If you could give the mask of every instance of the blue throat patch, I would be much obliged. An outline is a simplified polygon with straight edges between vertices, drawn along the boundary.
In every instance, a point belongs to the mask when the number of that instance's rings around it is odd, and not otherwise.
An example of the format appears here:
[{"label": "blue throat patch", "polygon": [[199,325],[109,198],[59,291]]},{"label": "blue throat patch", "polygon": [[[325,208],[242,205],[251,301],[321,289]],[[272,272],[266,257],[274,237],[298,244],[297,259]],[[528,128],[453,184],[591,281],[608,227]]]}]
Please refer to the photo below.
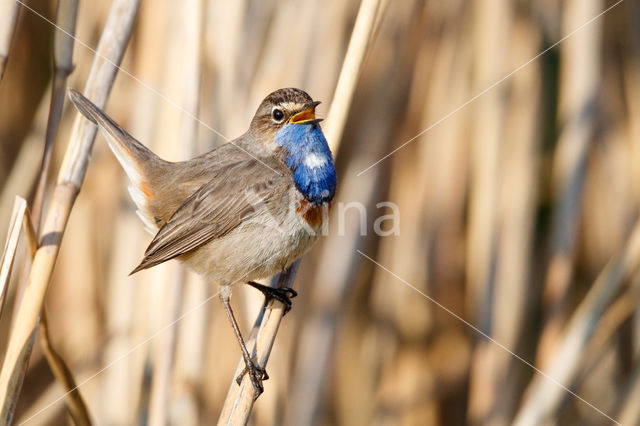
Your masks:
[{"label": "blue throat patch", "polygon": [[288,123],[278,131],[275,137],[275,142],[287,150],[285,161],[293,175],[296,186],[300,192],[304,195],[305,199],[317,205],[330,201],[334,197],[337,180],[336,173],[331,153],[326,140],[318,124],[314,123],[307,124],[303,123],[295,124]]}]

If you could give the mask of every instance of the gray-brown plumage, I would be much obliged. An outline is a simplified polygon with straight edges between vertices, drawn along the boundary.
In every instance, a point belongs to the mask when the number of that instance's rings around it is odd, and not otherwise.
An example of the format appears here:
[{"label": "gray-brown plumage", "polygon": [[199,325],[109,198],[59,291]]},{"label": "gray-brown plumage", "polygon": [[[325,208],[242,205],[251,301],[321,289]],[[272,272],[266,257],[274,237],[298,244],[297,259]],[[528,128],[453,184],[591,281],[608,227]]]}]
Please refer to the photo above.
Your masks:
[{"label": "gray-brown plumage", "polygon": [[[140,263],[131,273],[136,272],[176,258],[221,287],[221,298],[236,332],[251,379],[258,395],[262,392],[262,381],[267,374],[250,360],[229,304],[231,285],[269,276],[283,270],[306,251],[317,239],[324,222],[326,211],[335,190],[335,171],[331,154],[313,113],[317,104],[302,90],[290,88],[275,91],[262,101],[246,133],[238,138],[196,158],[180,162],[171,162],[161,159],[130,135],[102,111],[78,92],[70,90],[70,98],[83,115],[98,125],[130,180],[129,192],[147,229],[155,234]],[[287,295],[252,283],[256,287],[290,305]]]}]

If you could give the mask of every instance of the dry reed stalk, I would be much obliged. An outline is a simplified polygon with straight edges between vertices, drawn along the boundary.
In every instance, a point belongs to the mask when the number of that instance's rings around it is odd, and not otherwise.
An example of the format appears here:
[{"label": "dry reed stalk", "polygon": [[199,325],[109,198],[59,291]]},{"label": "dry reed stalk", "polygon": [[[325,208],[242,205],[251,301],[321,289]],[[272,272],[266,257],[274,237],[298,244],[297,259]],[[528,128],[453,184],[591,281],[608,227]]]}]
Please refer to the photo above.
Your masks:
[{"label": "dry reed stalk", "polygon": [[46,185],[48,179],[55,139],[61,116],[66,92],[67,78],[73,69],[72,61],[76,21],[78,5],[78,0],[60,0],[58,4],[56,22],[59,27],[55,29],[54,38],[54,73],[51,94],[51,100],[46,132],[44,149],[38,182],[32,205],[32,219],[37,232],[40,227],[42,208]]},{"label": "dry reed stalk", "polygon": [[[204,0],[188,0],[183,5],[181,26],[184,32],[179,38],[181,42],[180,51],[183,65],[182,76],[182,93],[183,97],[182,104],[184,111],[197,117],[200,104],[202,57],[203,20]],[[197,155],[197,138],[199,123],[189,115],[183,114],[180,132],[182,142],[183,157],[190,158]]]},{"label": "dry reed stalk", "polygon": [[[171,402],[170,413],[172,421],[186,426],[202,424],[203,420],[200,410],[201,388],[204,380],[203,373],[203,367],[206,363],[205,353],[208,329],[209,309],[210,304],[206,304],[181,321],[176,350],[174,380],[175,395]],[[185,287],[183,299],[183,312],[197,305],[207,298],[208,285],[201,277],[194,274],[188,274],[184,282]]]},{"label": "dry reed stalk", "polygon": [[386,1],[380,0],[363,0],[360,7],[336,86],[324,131],[326,138],[333,153],[337,153],[342,140],[342,136],[358,79],[376,27],[376,23],[384,13],[382,6],[386,6]]},{"label": "dry reed stalk", "polygon": [[61,419],[67,420],[67,406],[60,404],[46,409],[40,413],[41,410],[46,407],[53,400],[60,396],[60,388],[57,382],[51,381],[47,387],[42,389],[38,389],[38,393],[32,404],[16,417],[16,424],[20,425],[29,424],[29,419],[35,415],[38,415],[38,425],[56,425],[60,423]]},{"label": "dry reed stalk", "polygon": [[[626,25],[631,35],[630,49],[626,52],[629,57],[622,63],[622,71],[626,101],[628,136],[630,142],[630,163],[632,172],[630,197],[634,200],[635,208],[640,204],[640,143],[640,98],[635,94],[640,93],[640,29],[637,24],[637,18],[640,14],[640,6],[636,1],[626,5],[630,8]],[[621,406],[617,417],[622,424],[640,424],[640,379],[640,362],[637,362],[640,349],[640,339],[634,338],[632,350],[635,355],[636,363],[627,395]],[[634,323],[633,330],[634,336],[638,337],[640,333],[640,304],[636,303],[633,315]]]},{"label": "dry reed stalk", "polygon": [[26,215],[28,210],[26,201],[23,197],[15,196],[13,209],[9,223],[9,228],[0,263],[0,318],[2,317],[3,309],[13,265],[20,236],[20,232],[23,225],[26,227],[27,220]]},{"label": "dry reed stalk", "polygon": [[632,375],[633,378],[631,382],[625,399],[623,402],[622,407],[617,418],[620,423],[624,425],[637,425],[640,421],[640,404],[637,403],[640,399],[640,363],[636,363],[635,369]]},{"label": "dry reed stalk", "polygon": [[[40,246],[35,255],[22,302],[16,309],[15,325],[11,332],[7,350],[0,374],[0,399],[2,406],[0,421],[9,424],[12,419],[16,401],[19,394],[30,355],[36,328],[48,286],[59,251],[61,240],[74,202],[82,184],[88,163],[89,156],[97,130],[95,126],[77,115],[71,140],[60,171],[41,234],[43,235]],[[113,4],[94,59],[91,73],[86,83],[84,93],[98,105],[103,107],[116,75],[116,69],[112,64],[119,64],[123,55],[138,8],[138,0],[116,0]]]},{"label": "dry reed stalk", "polygon": [[[208,1],[210,27],[204,29],[209,39],[208,43],[212,49],[211,53],[217,75],[217,81],[213,105],[223,106],[217,114],[214,124],[215,129],[225,135],[243,131],[247,120],[240,114],[229,114],[228,111],[241,111],[240,102],[244,97],[238,96],[242,89],[238,84],[240,70],[239,65],[244,56],[238,52],[244,51],[240,48],[241,37],[244,31],[243,20],[249,2],[245,0],[232,2],[220,1]],[[218,27],[221,32],[213,32]],[[226,141],[222,140],[217,141],[221,143]],[[219,36],[224,33],[224,37]]]},{"label": "dry reed stalk", "polygon": [[[146,319],[149,303],[149,299],[145,293],[149,287],[140,282],[140,277],[126,277],[132,266],[132,259],[137,259],[144,248],[131,240],[141,231],[140,220],[130,208],[124,214],[119,214],[112,234],[111,261],[107,268],[109,276],[106,281],[107,285],[104,298],[105,314],[104,332],[108,338],[101,351],[101,357],[107,362],[116,359],[143,340],[147,335],[146,323],[141,318]],[[98,408],[94,410],[94,414],[101,424],[120,425],[130,424],[138,415],[141,388],[143,381],[146,352],[137,350],[127,361],[113,365],[101,375],[99,394],[100,398]]]},{"label": "dry reed stalk", "polygon": [[[495,259],[498,197],[500,161],[503,148],[504,93],[505,87],[500,85],[480,98],[475,103],[474,141],[471,145],[471,180],[469,215],[469,231],[467,248],[468,300],[468,311],[478,327],[484,331],[489,331],[490,314],[488,310],[492,283],[492,270]],[[504,52],[506,48],[505,44],[510,38],[509,18],[511,14],[509,3],[503,0],[495,0],[488,3],[476,3],[474,10],[475,45],[474,84],[476,91],[482,90],[503,76],[506,70]],[[474,395],[471,396],[473,406]]]},{"label": "dry reed stalk", "polygon": [[[335,86],[344,58],[345,49],[350,35],[347,31],[336,31],[335,28],[349,28],[352,24],[354,15],[358,6],[357,2],[336,0],[329,0],[322,3],[316,3],[310,19],[314,22],[313,29],[309,35],[309,42],[306,48],[304,61],[306,65],[301,71],[299,78],[300,83],[314,98],[330,100],[335,91]],[[323,106],[318,109],[326,119],[326,111]]]},{"label": "dry reed stalk", "polygon": [[[357,80],[369,46],[381,0],[363,0],[360,7],[343,66],[340,74],[324,131],[332,151],[336,153],[339,146],[349,108],[351,104]],[[239,387],[232,383],[217,424],[247,424],[254,403],[255,390],[251,384],[249,378],[246,374]],[[259,365],[265,368],[282,316],[282,303],[270,301],[266,306],[261,323],[253,328],[260,330],[256,335],[254,352]],[[295,278],[298,262],[278,279],[279,285],[285,284],[291,287]],[[275,304],[280,305],[275,311],[269,308]],[[237,371],[242,371],[240,364]]]},{"label": "dry reed stalk", "polygon": [[565,397],[569,395],[558,383],[568,386],[574,381],[586,347],[603,313],[616,295],[624,282],[638,272],[640,264],[640,222],[637,222],[625,246],[619,254],[613,257],[599,275],[587,294],[573,314],[553,351],[549,357],[548,368],[544,371],[548,377],[536,375],[529,385],[522,405],[513,424],[520,426],[541,424],[547,421]]},{"label": "dry reed stalk", "polygon": [[[491,313],[492,337],[511,350],[517,351],[522,339],[526,316],[529,311],[527,301],[530,296],[529,288],[533,242],[533,233],[537,200],[537,183],[540,143],[539,121],[540,101],[540,69],[532,65],[514,75],[511,82],[512,86],[505,117],[504,136],[505,145],[501,162],[498,215],[499,226],[497,241],[495,283]],[[519,362],[510,354],[491,342],[483,342],[485,358],[473,366],[476,371],[483,371],[484,380],[475,384],[478,393],[487,393],[487,404],[483,410],[481,423],[508,425],[519,401],[519,375],[512,373],[520,368]],[[511,70],[535,55],[540,44],[534,28],[527,22],[515,20],[509,49],[512,53]]]},{"label": "dry reed stalk", "polygon": [[32,127],[22,143],[20,150],[2,187],[2,191],[0,195],[0,235],[5,235],[7,228],[15,197],[18,196],[27,199],[37,178],[39,170],[39,163],[33,160],[42,154],[42,141],[44,137],[46,129],[45,124],[49,108],[48,107],[48,102],[43,98],[38,107],[34,117]]},{"label": "dry reed stalk", "polygon": [[[78,4],[77,0],[63,0],[58,3],[56,24],[59,28],[54,30],[54,74],[51,89],[51,96],[45,136],[45,141],[36,189],[31,206],[32,215],[31,219],[37,235],[39,233],[42,214],[42,206],[44,199],[54,147],[55,140],[65,98],[67,79],[73,68],[72,59],[77,8]],[[26,285],[31,264],[31,259],[25,256],[18,282],[17,304],[20,303]]]},{"label": "dry reed stalk", "polygon": [[[316,14],[317,4],[310,2],[299,3],[298,7],[293,7],[285,2],[274,2],[273,7],[274,11],[273,22],[265,35],[265,41],[261,51],[262,57],[254,74],[254,79],[249,91],[248,101],[254,103],[258,101],[284,81],[289,85],[303,86],[308,91],[306,69],[310,65],[309,55],[314,52],[310,49],[310,43],[314,28],[306,23]],[[228,131],[246,130],[246,117],[243,122]],[[287,49],[282,49],[282,42],[284,38],[288,38]],[[286,79],[281,78],[284,72]],[[253,103],[249,108],[254,109]],[[296,33],[296,37],[289,36]],[[312,96],[317,97],[316,92]],[[236,119],[236,124],[240,120]]]},{"label": "dry reed stalk", "polygon": [[18,13],[19,3],[14,0],[1,0],[0,3],[0,81],[3,77],[9,55]]},{"label": "dry reed stalk", "polygon": [[[475,108],[474,123],[474,138],[471,144],[469,218],[466,266],[467,270],[467,311],[474,324],[486,334],[493,334],[490,308],[495,295],[495,266],[497,255],[501,162],[505,153],[504,125],[506,104],[503,100],[506,92],[506,84],[502,84],[483,95],[471,108]],[[513,13],[509,1],[495,0],[476,4],[473,11],[475,32],[474,67],[474,92],[480,92],[507,73],[505,50],[511,37],[510,19]],[[472,423],[483,423],[500,390],[495,389],[494,372],[488,368],[496,366],[489,357],[491,341],[479,340],[475,349],[471,369],[468,419]]]},{"label": "dry reed stalk", "polygon": [[[601,57],[600,53],[602,20],[596,20],[560,45],[560,77],[558,121],[561,131],[553,161],[553,178],[554,204],[552,238],[552,258],[546,273],[544,288],[544,303],[546,318],[537,353],[538,364],[544,368],[547,355],[551,352],[567,318],[567,299],[572,279],[577,230],[580,219],[579,213],[587,156],[592,135],[596,112],[594,107],[600,82]],[[562,28],[564,34],[569,33],[601,11],[603,2],[599,0],[570,0],[564,5]]]},{"label": "dry reed stalk", "polygon": [[[50,343],[46,314],[44,309],[41,316],[41,333],[44,351],[50,367],[56,378],[68,394],[67,405],[75,424],[84,426],[91,424],[86,406],[78,390],[74,379],[64,361]],[[31,217],[26,201],[22,198],[16,197],[14,212],[10,227],[10,231],[0,267],[0,313],[1,315],[4,292],[10,273],[11,266],[15,253],[22,223],[27,242],[27,250],[30,261],[35,254],[38,247],[36,232],[32,224]]]},{"label": "dry reed stalk", "polygon": [[42,311],[40,321],[40,332],[43,350],[45,354],[47,361],[56,379],[62,386],[66,394],[66,404],[72,419],[76,426],[89,426],[92,424],[87,407],[80,393],[77,385],[69,369],[63,359],[51,344],[51,339],[49,333],[49,327],[47,317],[47,311],[45,307]]},{"label": "dry reed stalk", "polygon": [[[50,169],[55,139],[61,116],[66,92],[67,78],[73,69],[72,59],[75,29],[78,5],[78,0],[61,0],[58,4],[56,23],[60,28],[55,28],[54,39],[54,72],[49,113],[45,137],[45,142],[40,171],[32,206],[32,219],[36,235],[39,231],[42,214],[42,206]],[[64,360],[54,348],[50,340],[49,329],[45,308],[41,315],[41,342],[48,363],[54,375],[68,394],[66,401],[70,413],[76,425],[90,425],[91,423],[87,409],[69,369]],[[19,285],[19,293],[23,294],[31,264],[31,258],[26,258],[23,264],[23,271]]]},{"label": "dry reed stalk", "polygon": [[[631,57],[626,60],[622,65],[622,71],[624,87],[623,88],[628,95],[625,100],[628,119],[627,122],[629,138],[632,141],[640,141],[640,97],[632,95],[640,92],[640,50],[640,29],[633,18],[634,15],[640,15],[640,6],[634,3],[635,10],[632,10],[629,17],[629,26],[631,31],[632,37],[630,52]],[[631,142],[630,151],[633,166],[631,183],[633,190],[632,192],[636,205],[640,204],[640,144]]]},{"label": "dry reed stalk", "polygon": [[[172,326],[154,341],[154,351],[152,355],[152,372],[148,414],[150,426],[161,426],[169,423],[168,419],[173,373],[173,369],[178,327]],[[184,269],[179,265],[174,263],[162,268],[162,274],[154,274],[163,285],[161,289],[162,293],[159,316],[161,324],[171,324],[179,317],[182,300],[182,293],[184,281]]]},{"label": "dry reed stalk", "polygon": [[[284,307],[281,302],[272,299],[266,303],[255,323],[250,336],[246,343],[248,348],[253,348],[251,352],[257,365],[266,366],[284,311]],[[230,388],[217,424],[222,425],[236,425],[247,424],[255,401],[255,391],[247,375],[244,375],[239,387],[235,382],[235,376]],[[285,271],[274,278],[276,288],[292,287],[300,261],[299,259]],[[236,375],[240,373],[245,366],[242,360],[236,370]]]},{"label": "dry reed stalk", "polygon": [[581,363],[580,371],[575,380],[576,384],[574,387],[577,389],[586,378],[591,374],[597,371],[598,363],[607,354],[607,350],[615,347],[615,343],[616,332],[619,332],[624,323],[630,319],[640,300],[639,289],[632,289],[625,291],[614,301],[610,305],[602,315],[584,351],[583,359]]}]

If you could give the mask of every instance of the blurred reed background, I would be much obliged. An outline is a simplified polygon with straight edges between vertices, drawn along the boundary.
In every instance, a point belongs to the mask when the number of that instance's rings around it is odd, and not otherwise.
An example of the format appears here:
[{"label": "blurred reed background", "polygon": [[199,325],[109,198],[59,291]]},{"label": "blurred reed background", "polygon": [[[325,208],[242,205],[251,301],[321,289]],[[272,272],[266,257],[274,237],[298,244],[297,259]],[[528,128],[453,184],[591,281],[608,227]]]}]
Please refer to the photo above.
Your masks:
[{"label": "blurred reed background", "polygon": [[[329,234],[303,260],[295,283],[300,295],[283,321],[267,369],[270,376],[251,416],[254,425],[601,424],[640,424],[640,292],[637,218],[640,205],[640,6],[634,1],[569,0],[517,1],[499,0],[451,1],[386,0],[364,65],[336,157],[339,175],[338,203],[361,203],[367,218],[361,224],[359,210],[334,207]],[[187,425],[216,422],[241,354],[217,297],[193,310],[217,291],[172,263],[128,277],[149,241],[129,199],[122,170],[99,135],[82,190],[73,209],[46,301],[51,339],[79,383],[92,378],[79,388],[96,425],[162,424]],[[356,1],[194,0],[188,2],[142,1],[122,66],[139,80],[120,72],[105,110],[162,158],[179,161],[243,133],[263,96],[280,87],[300,87],[322,102],[317,114],[327,115],[360,2]],[[14,196],[32,197],[41,162],[51,85],[53,26],[20,6],[5,74],[0,82],[0,235],[6,235]],[[14,424],[19,424],[64,394],[36,343],[17,408]],[[109,10],[109,2],[80,2],[76,32],[78,39],[95,48]],[[256,290],[237,288],[233,302],[247,334],[264,299]],[[83,88],[94,53],[76,42],[69,87]],[[51,173],[56,176],[76,112],[65,102]],[[0,324],[0,355],[6,348],[20,267],[15,267]],[[375,220],[393,211],[377,205],[387,200],[398,205],[399,234],[380,236],[374,232]],[[62,399],[26,424],[56,425],[70,422]],[[55,20],[55,2],[33,0],[25,3],[49,19]],[[367,167],[416,136],[420,136],[372,168]],[[220,134],[192,120],[190,112]],[[570,38],[528,62],[569,34]],[[173,328],[164,326],[188,312]]]}]

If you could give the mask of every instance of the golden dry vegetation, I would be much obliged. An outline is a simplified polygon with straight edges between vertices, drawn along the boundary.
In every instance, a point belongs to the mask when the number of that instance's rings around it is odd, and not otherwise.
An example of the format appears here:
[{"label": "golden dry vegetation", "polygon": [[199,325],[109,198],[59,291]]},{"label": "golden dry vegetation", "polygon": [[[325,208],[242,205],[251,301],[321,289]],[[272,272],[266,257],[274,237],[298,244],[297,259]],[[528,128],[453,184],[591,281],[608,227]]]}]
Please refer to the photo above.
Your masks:
[{"label": "golden dry vegetation", "polygon": [[[336,88],[342,68],[359,53],[348,48],[360,6],[360,1],[142,1],[135,17],[136,0],[113,0],[113,4],[135,12],[131,36],[105,110],[162,158],[176,161],[204,152],[245,130],[260,100],[275,88],[300,87],[324,103],[318,109],[337,162],[339,184],[328,235],[303,258],[294,284],[299,293],[291,312],[282,320],[267,368],[270,378],[252,410],[251,425],[451,425],[640,424],[640,223],[640,7],[637,2],[589,0],[363,1],[374,9],[363,37],[373,30],[361,69],[345,67],[344,82]],[[59,252],[33,264],[55,266],[51,281],[38,275],[47,309],[49,341],[69,368],[94,424],[104,425],[196,425],[217,422],[241,355],[216,294],[217,288],[182,270],[175,261],[128,277],[149,242],[126,190],[126,177],[101,136],[97,136],[86,171],[68,175],[83,187],[73,204]],[[16,194],[25,198],[33,209],[54,83],[83,90],[110,11],[110,2],[79,2],[71,74],[54,80],[54,30],[45,18],[69,28],[53,2],[37,0],[16,3],[17,21],[11,36],[12,0],[3,0],[0,28],[12,41],[0,87],[0,237],[7,235]],[[62,386],[47,363],[40,326],[20,393],[6,382],[7,373],[21,357],[22,343],[8,356],[9,341],[19,328],[28,338],[33,327],[17,313],[31,302],[35,322],[40,304],[21,298],[29,271],[29,240],[22,234],[8,286],[0,289],[0,349],[3,417],[15,402],[14,424],[55,425],[71,423]],[[43,204],[44,217],[52,213],[69,143],[92,132],[65,98]],[[232,299],[244,333],[249,334],[264,301],[252,288],[237,288]],[[377,219],[395,212],[399,233],[376,232]],[[104,103],[109,90],[104,83],[99,95]],[[76,0],[60,0],[60,5],[71,8]]]}]

